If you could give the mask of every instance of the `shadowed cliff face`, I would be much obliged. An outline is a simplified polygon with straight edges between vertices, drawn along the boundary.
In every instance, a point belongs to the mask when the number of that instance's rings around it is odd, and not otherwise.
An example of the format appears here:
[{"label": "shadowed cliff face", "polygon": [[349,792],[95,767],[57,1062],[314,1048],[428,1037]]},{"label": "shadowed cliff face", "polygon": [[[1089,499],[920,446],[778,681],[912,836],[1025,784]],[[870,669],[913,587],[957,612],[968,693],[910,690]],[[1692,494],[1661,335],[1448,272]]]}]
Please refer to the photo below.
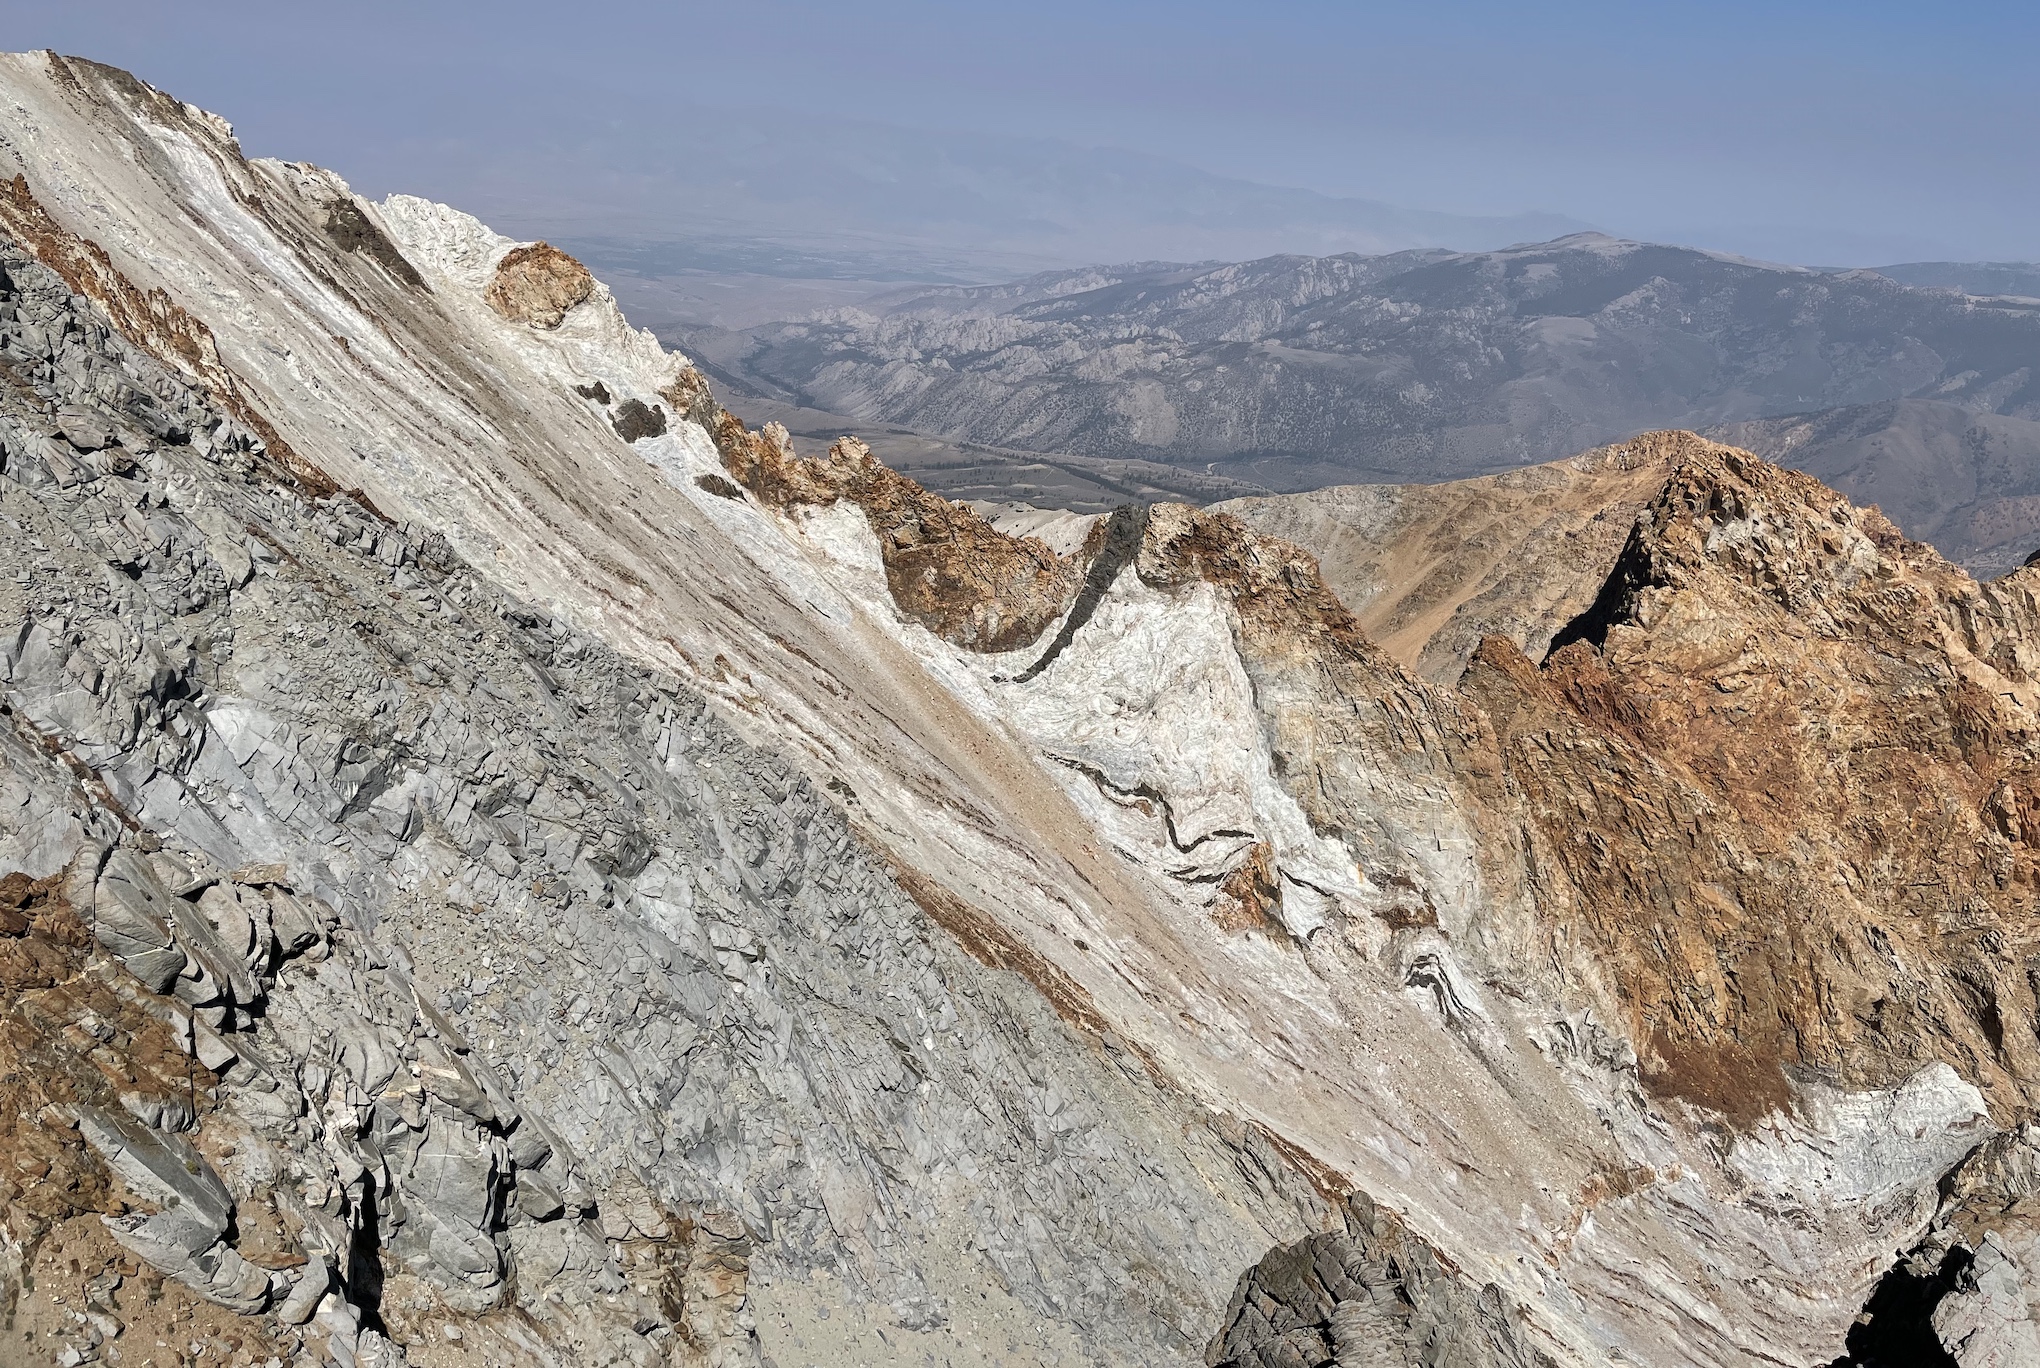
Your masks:
[{"label": "shadowed cliff face", "polygon": [[[132,1268],[257,1325],[283,1355],[390,1364],[990,1361],[1712,1365],[1833,1360],[1903,1251],[1938,1283],[1880,1343],[1928,1330],[1957,1357],[2031,1333],[2034,1025],[2032,950],[2036,570],[1982,585],[1813,480],[1683,433],[1655,434],[1560,479],[1566,529],[1602,494],[1625,524],[1534,586],[1446,554],[1408,598],[1504,624],[1450,684],[1419,675],[1420,633],[1386,646],[1305,550],[1225,512],[1132,507],[1059,541],[1011,537],[843,444],[814,459],[724,413],[695,368],[625,326],[599,281],[440,205],[360,201],[313,168],[244,160],[218,123],[106,70],[36,55],[0,61],[3,93],[27,112],[0,267],[0,621],[6,707],[0,761],[0,969],[26,986],[1,1043],[36,1072],[28,1151],[71,1185],[63,1202],[0,1195],[0,1292],[83,1356],[112,1331],[64,1315]],[[100,1246],[48,1244],[66,1221],[109,1233]]]}]

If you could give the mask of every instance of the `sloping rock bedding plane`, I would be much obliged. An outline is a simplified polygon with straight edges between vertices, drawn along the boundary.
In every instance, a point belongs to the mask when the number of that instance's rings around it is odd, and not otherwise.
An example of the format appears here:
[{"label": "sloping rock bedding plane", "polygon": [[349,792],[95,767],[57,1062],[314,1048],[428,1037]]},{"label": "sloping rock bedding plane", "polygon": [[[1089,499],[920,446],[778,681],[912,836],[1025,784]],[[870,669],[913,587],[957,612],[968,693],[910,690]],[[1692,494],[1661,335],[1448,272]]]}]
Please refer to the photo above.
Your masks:
[{"label": "sloping rock bedding plane", "polygon": [[[726,414],[691,364],[632,329],[579,262],[416,198],[369,203],[314,166],[243,158],[227,124],[104,66],[32,53],[0,67],[0,1362],[455,1364],[1794,1365],[2040,1361],[2040,932],[2040,569],[1981,583],[1815,481],[1685,433],[1656,433],[1553,472],[1385,514],[1326,563],[1260,526],[1291,514],[1132,506],[1044,540],[1010,536],[842,443],[815,458]],[[1364,541],[1434,548],[1379,606],[1352,588],[1393,574]],[[1511,506],[1536,525],[1457,547],[1449,528]]]}]

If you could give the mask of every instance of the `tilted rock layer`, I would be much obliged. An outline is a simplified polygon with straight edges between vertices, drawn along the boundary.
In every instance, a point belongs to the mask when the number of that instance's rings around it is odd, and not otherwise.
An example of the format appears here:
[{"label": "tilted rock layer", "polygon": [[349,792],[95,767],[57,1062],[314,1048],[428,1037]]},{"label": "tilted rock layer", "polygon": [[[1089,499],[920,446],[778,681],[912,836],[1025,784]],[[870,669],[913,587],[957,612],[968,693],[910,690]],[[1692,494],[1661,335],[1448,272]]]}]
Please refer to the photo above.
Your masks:
[{"label": "tilted rock layer", "polygon": [[2035,1332],[2033,866],[2035,570],[1981,585],[1813,481],[1681,433],[1582,464],[1554,527],[1606,495],[1597,574],[1519,592],[1457,561],[1418,595],[1510,631],[1439,659],[1413,635],[1385,650],[1302,550],[1224,512],[1127,507],[1060,545],[1010,537],[842,444],[812,460],[725,414],[692,366],[625,326],[606,290],[568,260],[419,199],[366,203],[316,167],[243,159],[225,124],[104,67],[37,53],[0,60],[0,359],[1,967],[0,1074],[0,1356],[127,1362],[159,1336],[187,1354],[362,1363],[1808,1364],[1926,1344],[1967,1364],[2013,1361]]},{"label": "tilted rock layer", "polygon": [[1342,486],[1306,494],[1236,500],[1215,506],[1266,532],[1304,546],[1317,557],[1326,582],[1353,611],[1368,635],[1407,666],[1441,684],[1456,681],[1485,636],[1504,636],[1533,657],[1542,657],[1552,638],[1592,602],[1639,515],[1681,457],[1696,449],[1690,434],[1656,433],[1560,461],[1496,475],[1434,484]]}]

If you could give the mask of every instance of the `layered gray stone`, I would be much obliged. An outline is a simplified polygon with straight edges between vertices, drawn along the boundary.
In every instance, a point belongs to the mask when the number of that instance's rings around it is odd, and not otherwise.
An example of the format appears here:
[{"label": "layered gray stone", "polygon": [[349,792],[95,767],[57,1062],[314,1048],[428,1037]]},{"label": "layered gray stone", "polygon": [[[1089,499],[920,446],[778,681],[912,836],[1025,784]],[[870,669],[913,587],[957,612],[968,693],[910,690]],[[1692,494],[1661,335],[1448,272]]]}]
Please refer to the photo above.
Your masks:
[{"label": "layered gray stone", "polygon": [[[503,595],[424,529],[393,525],[349,498],[300,490],[253,435],[101,324],[64,330],[65,366],[22,362],[98,448],[84,450],[0,398],[0,446],[12,453],[62,441],[72,462],[62,483],[11,459],[0,477],[0,510],[40,541],[0,541],[9,706],[101,777],[100,807],[6,839],[29,860],[70,862],[73,899],[110,955],[177,1003],[164,1008],[221,1088],[196,1123],[290,1180],[264,1192],[302,1233],[303,1274],[268,1276],[233,1245],[238,1165],[216,1174],[164,1114],[94,1118],[96,1145],[166,1205],[112,1221],[115,1235],[154,1266],[225,1306],[274,1314],[361,1361],[401,1359],[401,1347],[365,1326],[392,1281],[409,1301],[472,1316],[513,1302],[533,1330],[490,1351],[521,1362],[651,1362],[684,1344],[722,1364],[759,1358],[758,1305],[817,1308],[941,1355],[975,1354],[980,1299],[995,1294],[1015,1343],[1096,1362],[1193,1361],[1239,1268],[1327,1216],[1309,1183],[1269,1153],[1243,1159],[1250,1130],[1185,1109],[1140,1063],[1068,1026],[1031,983],[964,954],[796,768],[742,740],[695,695]],[[0,784],[34,812],[76,808],[74,771],[0,738]],[[2,248],[0,309],[89,318],[47,271]]]}]

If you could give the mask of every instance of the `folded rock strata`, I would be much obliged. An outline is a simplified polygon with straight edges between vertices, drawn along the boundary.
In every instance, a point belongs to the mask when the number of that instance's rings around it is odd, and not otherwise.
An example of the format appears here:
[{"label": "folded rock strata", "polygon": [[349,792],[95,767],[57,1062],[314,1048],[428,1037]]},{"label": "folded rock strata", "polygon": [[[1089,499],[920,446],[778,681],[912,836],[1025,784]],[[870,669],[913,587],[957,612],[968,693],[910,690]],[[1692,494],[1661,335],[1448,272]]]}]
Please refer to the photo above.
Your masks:
[{"label": "folded rock strata", "polygon": [[1606,573],[1526,593],[1456,570],[1423,594],[1507,631],[1467,650],[1379,644],[1303,550],[1226,513],[1163,505],[1098,518],[1074,544],[1010,537],[842,444],[813,460],[722,412],[696,370],[626,326],[599,281],[446,208],[402,196],[371,205],[316,167],[244,159],[225,124],[102,66],[35,53],[0,60],[0,228],[0,621],[6,709],[0,751],[0,969],[10,975],[1,1120],[28,1159],[0,1175],[0,1332],[83,1359],[120,1340],[127,1285],[268,1355],[351,1363],[1068,1362],[1072,1363],[1815,1364],[1912,1342],[1983,1364],[2031,1335],[2032,935],[2034,576],[1978,583],[1812,481],[1681,433],[1607,457]]}]

